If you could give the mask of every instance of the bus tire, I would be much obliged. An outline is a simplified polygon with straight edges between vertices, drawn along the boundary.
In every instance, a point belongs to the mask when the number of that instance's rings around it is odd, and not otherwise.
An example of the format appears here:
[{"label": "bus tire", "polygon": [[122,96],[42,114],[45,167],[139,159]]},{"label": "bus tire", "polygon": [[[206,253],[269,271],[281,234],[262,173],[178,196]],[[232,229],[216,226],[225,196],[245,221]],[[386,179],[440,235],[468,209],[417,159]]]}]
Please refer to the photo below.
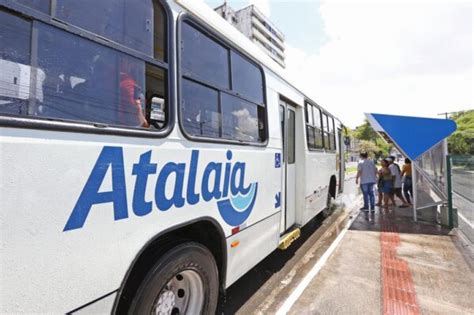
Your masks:
[{"label": "bus tire", "polygon": [[214,314],[217,306],[219,290],[218,269],[212,253],[203,245],[193,242],[187,242],[178,245],[164,254],[155,264],[148,273],[140,285],[133,299],[128,314]]},{"label": "bus tire", "polygon": [[328,192],[327,196],[326,207],[323,211],[323,216],[326,218],[330,216],[331,214],[331,207],[332,197],[331,193]]}]

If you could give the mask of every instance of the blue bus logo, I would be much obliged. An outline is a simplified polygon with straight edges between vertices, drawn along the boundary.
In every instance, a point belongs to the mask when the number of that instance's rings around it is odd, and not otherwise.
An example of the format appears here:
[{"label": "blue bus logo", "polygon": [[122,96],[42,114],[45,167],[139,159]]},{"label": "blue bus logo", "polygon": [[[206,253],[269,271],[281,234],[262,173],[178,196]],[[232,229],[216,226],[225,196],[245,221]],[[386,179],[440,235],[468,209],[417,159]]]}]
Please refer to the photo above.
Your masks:
[{"label": "blue bus logo", "polygon": [[[220,214],[225,222],[232,226],[237,226],[243,223],[249,216],[255,204],[258,190],[258,183],[256,182],[245,185],[245,176],[246,162],[232,162],[232,151],[228,150],[226,154],[227,163],[211,162],[207,164],[202,173],[200,186],[200,190],[196,193],[196,184],[199,165],[199,150],[192,150],[189,163],[183,163],[169,162],[163,165],[158,173],[158,165],[151,162],[152,151],[145,152],[140,157],[138,163],[133,164],[132,174],[135,178],[135,183],[132,202],[132,211],[137,216],[144,216],[152,212],[154,206],[152,200],[146,200],[145,195],[149,175],[158,174],[154,194],[154,204],[159,211],[167,211],[172,208],[180,208],[186,205],[195,205],[202,201],[207,202],[215,200]],[[112,203],[114,212],[114,220],[121,220],[129,217],[123,153],[123,149],[119,147],[105,146],[102,150],[76,203],[67,221],[63,231],[79,229],[83,227],[93,205],[105,203]],[[99,191],[109,169],[111,169],[112,183],[112,191]],[[171,197],[166,195],[168,181],[170,177],[174,178],[174,189]]]}]

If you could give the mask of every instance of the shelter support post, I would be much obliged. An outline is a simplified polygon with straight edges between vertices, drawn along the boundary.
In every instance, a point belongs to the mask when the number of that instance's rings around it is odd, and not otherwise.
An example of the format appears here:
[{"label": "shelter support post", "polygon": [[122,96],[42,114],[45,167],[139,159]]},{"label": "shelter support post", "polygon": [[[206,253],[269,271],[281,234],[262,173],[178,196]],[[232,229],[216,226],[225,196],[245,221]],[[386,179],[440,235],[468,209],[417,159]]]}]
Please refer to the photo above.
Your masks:
[{"label": "shelter support post", "polygon": [[[412,171],[412,180],[413,190],[412,188],[413,194],[412,198],[413,200],[413,216],[414,222],[417,222],[417,191],[416,187],[417,183],[417,171],[413,164]],[[411,162],[414,163],[414,162],[415,161]]]},{"label": "shelter support post", "polygon": [[449,229],[452,229],[454,226],[453,204],[452,191],[452,169],[451,156],[447,154],[446,159],[447,179],[447,189],[448,201],[448,223]]}]

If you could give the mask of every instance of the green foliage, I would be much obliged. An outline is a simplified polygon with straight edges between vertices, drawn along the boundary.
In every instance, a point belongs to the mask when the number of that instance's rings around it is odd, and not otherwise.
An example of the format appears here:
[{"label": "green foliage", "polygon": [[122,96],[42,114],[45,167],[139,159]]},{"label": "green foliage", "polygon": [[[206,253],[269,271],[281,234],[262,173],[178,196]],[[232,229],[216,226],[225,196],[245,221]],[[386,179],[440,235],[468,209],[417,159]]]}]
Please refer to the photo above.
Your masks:
[{"label": "green foliage", "polygon": [[359,152],[365,152],[371,155],[372,157],[376,155],[380,150],[380,149],[374,142],[366,140],[361,140],[359,143]]},{"label": "green foliage", "polygon": [[357,166],[350,166],[346,168],[345,173],[347,174],[356,173],[357,171]]},{"label": "green foliage", "polygon": [[374,130],[373,129],[368,121],[369,120],[365,120],[363,124],[357,127],[356,128],[353,133],[353,136],[357,139],[361,140],[374,141],[379,137],[376,131]]},{"label": "green foliage", "polygon": [[388,156],[393,147],[393,145],[386,142],[371,126],[369,122],[366,119],[363,124],[357,127],[352,133],[352,137],[356,139],[360,140],[359,149],[360,152],[365,152],[369,153],[373,157],[378,158],[381,156]]},{"label": "green foliage", "polygon": [[474,110],[468,110],[459,112],[451,116],[451,119],[455,120],[457,126],[457,130],[448,138],[448,142],[449,150],[451,154],[467,154],[474,155]]}]

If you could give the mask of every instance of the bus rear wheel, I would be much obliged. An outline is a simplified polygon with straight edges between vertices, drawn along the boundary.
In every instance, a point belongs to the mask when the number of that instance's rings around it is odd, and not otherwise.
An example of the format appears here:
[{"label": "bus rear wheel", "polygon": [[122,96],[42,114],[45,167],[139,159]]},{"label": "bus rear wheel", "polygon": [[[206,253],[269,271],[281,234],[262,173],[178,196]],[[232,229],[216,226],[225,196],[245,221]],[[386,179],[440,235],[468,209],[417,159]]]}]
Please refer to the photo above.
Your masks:
[{"label": "bus rear wheel", "polygon": [[188,242],[177,246],[164,254],[151,269],[141,284],[130,306],[129,314],[214,314],[217,305],[219,286],[217,265],[212,254],[207,248],[200,244],[192,242]]},{"label": "bus rear wheel", "polygon": [[328,192],[326,203],[326,207],[323,211],[323,214],[324,218],[328,218],[331,215],[332,211],[332,195],[329,193]]}]

